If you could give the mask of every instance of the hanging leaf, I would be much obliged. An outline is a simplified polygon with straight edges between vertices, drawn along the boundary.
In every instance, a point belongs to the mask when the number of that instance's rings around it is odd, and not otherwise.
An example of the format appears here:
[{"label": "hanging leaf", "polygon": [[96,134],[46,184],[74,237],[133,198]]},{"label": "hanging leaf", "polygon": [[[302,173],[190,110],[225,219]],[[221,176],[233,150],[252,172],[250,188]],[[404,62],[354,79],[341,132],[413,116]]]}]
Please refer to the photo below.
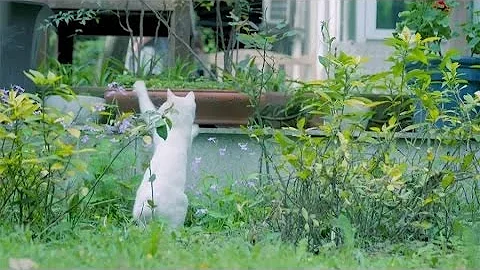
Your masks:
[{"label": "hanging leaf", "polygon": [[455,177],[453,173],[450,172],[443,177],[441,182],[441,186],[445,189],[452,185],[455,181]]},{"label": "hanging leaf", "polygon": [[474,155],[473,153],[469,153],[463,158],[461,166],[462,171],[463,170],[467,170],[469,168],[473,161]]},{"label": "hanging leaf", "polygon": [[166,139],[168,135],[168,129],[167,124],[162,124],[162,125],[157,127],[156,130],[159,136],[160,137],[165,140],[166,140]]}]

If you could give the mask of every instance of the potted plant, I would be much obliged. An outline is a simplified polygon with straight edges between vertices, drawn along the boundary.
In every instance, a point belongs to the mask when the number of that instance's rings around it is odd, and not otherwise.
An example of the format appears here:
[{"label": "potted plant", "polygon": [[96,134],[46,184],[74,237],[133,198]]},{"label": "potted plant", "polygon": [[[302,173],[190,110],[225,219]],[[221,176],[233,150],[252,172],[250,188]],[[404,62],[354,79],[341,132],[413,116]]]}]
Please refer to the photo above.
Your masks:
[{"label": "potted plant", "polygon": [[[197,107],[195,123],[204,126],[238,126],[248,124],[255,112],[257,106],[261,114],[270,122],[278,121],[283,123],[290,114],[286,115],[287,103],[289,99],[287,81],[282,72],[272,72],[271,77],[266,72],[262,75],[269,80],[265,82],[267,91],[259,96],[255,96],[259,83],[256,79],[261,78],[260,73],[242,69],[238,69],[235,77],[225,77],[223,82],[198,78],[194,79],[188,76],[183,77],[183,81],[177,76],[168,80],[156,78],[146,79],[149,97],[156,106],[160,106],[166,99],[166,89],[170,89],[180,96],[184,96],[191,91],[195,92]],[[127,75],[118,77],[119,82],[109,84],[105,92],[104,96],[107,103],[116,103],[120,112],[140,112],[136,95],[131,89],[133,82],[139,78]],[[253,98],[258,98],[258,104],[253,104]]]},{"label": "potted plant", "polygon": [[[407,66],[407,70],[420,69],[425,69],[429,71],[431,75],[431,89],[435,91],[440,91],[444,88],[441,68],[441,64],[445,54],[442,50],[441,46],[449,39],[458,34],[452,31],[451,26],[451,18],[452,10],[458,6],[458,2],[454,0],[422,0],[420,1],[410,1],[407,10],[399,14],[400,21],[397,25],[397,29],[396,34],[400,33],[404,27],[412,29],[423,38],[434,38],[433,42],[427,43],[427,49],[428,65],[418,62],[412,62]],[[458,73],[460,78],[467,81],[460,90],[458,94],[448,93],[442,93],[447,99],[441,105],[444,110],[453,111],[458,110],[458,103],[461,102],[457,97],[463,98],[467,94],[473,95],[476,91],[480,89],[480,69],[477,68],[480,64],[480,58],[472,56],[480,52],[480,25],[477,20],[472,20],[461,24],[461,29],[465,35],[471,52],[470,56],[453,57],[452,61],[459,63]],[[417,113],[420,117],[416,122],[422,121],[424,113]]]},{"label": "potted plant", "polygon": [[421,35],[422,38],[433,37],[437,38],[437,40],[429,45],[429,49],[433,52],[441,56],[442,55],[441,46],[443,42],[450,39],[453,34],[450,24],[450,16],[452,12],[452,9],[458,5],[457,1],[453,0],[419,0],[408,2],[408,9],[398,14],[400,20],[397,24],[396,34],[401,33],[405,27],[413,30],[417,33]]}]

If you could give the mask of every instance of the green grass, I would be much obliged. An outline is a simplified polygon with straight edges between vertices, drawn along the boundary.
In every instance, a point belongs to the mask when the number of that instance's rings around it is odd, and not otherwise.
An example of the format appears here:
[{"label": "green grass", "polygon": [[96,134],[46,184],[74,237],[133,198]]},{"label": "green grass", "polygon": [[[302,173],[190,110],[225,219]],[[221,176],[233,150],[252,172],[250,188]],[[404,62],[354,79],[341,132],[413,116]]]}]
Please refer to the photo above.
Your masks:
[{"label": "green grass", "polygon": [[[234,178],[220,186],[217,178],[205,178],[198,187],[203,195],[189,194],[191,208],[187,220],[187,226],[177,232],[167,231],[160,223],[153,223],[144,228],[130,223],[131,215],[130,211],[135,189],[141,178],[133,173],[135,162],[134,150],[132,146],[117,160],[99,185],[88,212],[76,227],[72,229],[67,221],[63,221],[42,239],[32,239],[32,233],[27,230],[0,225],[0,269],[9,268],[9,259],[26,258],[33,260],[40,269],[90,269],[94,268],[113,269],[191,268],[235,269],[259,268],[370,269],[423,269],[428,268],[451,269],[479,269],[480,265],[477,230],[474,226],[463,235],[463,239],[472,240],[465,242],[458,236],[453,237],[451,248],[442,248],[441,243],[427,242],[415,242],[399,244],[377,243],[368,249],[364,249],[353,246],[341,246],[337,248],[330,242],[319,248],[318,255],[307,251],[307,244],[302,241],[296,245],[281,240],[278,234],[262,226],[257,225],[262,223],[251,218],[261,214],[258,206],[244,202],[256,202],[255,192],[242,189],[234,184]],[[94,173],[102,170],[112,153],[111,143],[107,139],[96,142],[99,153],[90,157],[89,170]],[[202,217],[192,216],[196,209],[207,208],[210,212]],[[212,184],[219,184],[218,191],[208,193]],[[236,209],[237,205],[243,205],[244,215],[240,215]]]},{"label": "green grass", "polygon": [[241,231],[210,234],[204,232],[198,227],[187,228],[177,233],[165,231],[160,224],[149,225],[146,229],[133,226],[122,228],[107,225],[96,228],[75,230],[69,233],[65,232],[55,240],[44,243],[30,240],[27,232],[8,230],[3,230],[0,239],[0,269],[8,268],[8,258],[29,258],[36,262],[40,269],[65,268],[106,268],[110,269],[141,268],[158,268],[162,267],[181,268],[300,268],[354,269],[363,268],[378,269],[432,268],[450,269],[480,266],[472,263],[471,259],[475,257],[473,249],[461,248],[454,252],[444,252],[434,245],[390,246],[390,252],[375,252],[367,253],[358,249],[342,250],[323,248],[317,255],[307,252],[302,244],[297,247],[281,242],[274,234],[268,233],[261,235],[255,245],[251,244],[246,233]]},{"label": "green grass", "polygon": [[[234,83],[228,82],[219,82],[214,80],[204,79],[178,79],[156,78],[150,78],[145,80],[146,85],[152,90],[159,89],[165,89],[169,88],[173,90],[174,89],[235,89]],[[121,75],[116,77],[115,81],[128,88],[132,87],[134,83],[139,78],[129,75]]]}]

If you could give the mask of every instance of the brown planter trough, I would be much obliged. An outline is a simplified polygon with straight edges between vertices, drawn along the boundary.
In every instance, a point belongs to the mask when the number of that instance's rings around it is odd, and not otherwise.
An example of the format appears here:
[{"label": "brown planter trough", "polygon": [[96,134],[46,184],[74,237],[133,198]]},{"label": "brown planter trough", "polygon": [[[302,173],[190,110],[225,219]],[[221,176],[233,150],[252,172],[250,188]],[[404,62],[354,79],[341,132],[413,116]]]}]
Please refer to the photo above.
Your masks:
[{"label": "brown planter trough", "polygon": [[[240,92],[229,90],[197,90],[183,89],[181,90],[173,90],[177,96],[185,96],[191,91],[195,91],[196,109],[196,118],[195,122],[200,125],[233,126],[247,125],[249,118],[253,113],[253,109],[250,105],[248,96]],[[136,94],[129,89],[123,92],[117,92],[105,91],[105,98],[107,103],[118,105],[118,109],[122,112],[139,112],[138,100]],[[269,92],[262,95],[260,104],[263,107],[268,104],[273,105],[282,105],[286,104],[288,97],[285,93]],[[167,90],[159,89],[157,90],[149,90],[148,94],[154,105],[158,107],[166,101]]]}]

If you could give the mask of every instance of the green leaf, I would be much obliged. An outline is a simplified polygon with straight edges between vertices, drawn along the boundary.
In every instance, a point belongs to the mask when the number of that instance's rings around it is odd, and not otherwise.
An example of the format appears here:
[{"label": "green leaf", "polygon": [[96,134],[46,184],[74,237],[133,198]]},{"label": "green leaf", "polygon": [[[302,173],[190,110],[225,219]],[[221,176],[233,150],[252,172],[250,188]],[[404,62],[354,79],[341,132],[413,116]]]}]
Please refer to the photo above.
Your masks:
[{"label": "green leaf", "polygon": [[321,65],[327,68],[330,66],[331,62],[329,58],[322,56],[318,56],[318,59]]},{"label": "green leaf", "polygon": [[462,171],[467,170],[469,168],[473,161],[474,155],[473,153],[469,153],[465,156],[464,157],[462,161],[461,167]]},{"label": "green leaf", "polygon": [[443,177],[441,182],[441,186],[445,189],[452,185],[455,181],[455,177],[453,173],[448,173]]},{"label": "green leaf", "polygon": [[148,206],[152,209],[156,207],[156,204],[155,206],[154,201],[149,199],[148,201],[147,199],[147,202]]},{"label": "green leaf", "polygon": [[408,126],[403,129],[402,128],[402,132],[406,132],[417,129],[423,126],[424,125],[426,124],[423,123],[419,123],[417,124],[413,124]]},{"label": "green leaf", "polygon": [[151,182],[155,181],[156,177],[156,174],[152,174],[149,178],[149,182]]},{"label": "green leaf", "polygon": [[303,117],[297,121],[297,127],[299,130],[303,130],[305,125],[306,119]]},{"label": "green leaf", "polygon": [[171,121],[168,117],[164,117],[164,120],[169,129],[173,128],[172,127],[172,122]]},{"label": "green leaf", "polygon": [[306,232],[309,232],[310,231],[310,227],[308,223],[305,223],[304,228]]},{"label": "green leaf", "polygon": [[396,124],[397,120],[395,116],[392,116],[388,121],[389,126],[394,126]]},{"label": "green leaf", "polygon": [[209,211],[208,214],[211,217],[217,219],[225,219],[229,216],[227,214],[223,214],[219,212],[215,211]]},{"label": "green leaf", "polygon": [[165,140],[167,139],[168,134],[168,130],[167,125],[163,124],[165,125],[162,125],[156,128],[157,134],[158,132],[159,137]]},{"label": "green leaf", "polygon": [[0,113],[0,123],[6,122],[7,123],[11,123],[12,121],[9,117],[2,113]]},{"label": "green leaf", "polygon": [[70,134],[71,135],[76,138],[78,139],[78,137],[79,139],[81,134],[80,130],[73,128],[68,128],[67,130]]},{"label": "green leaf", "polygon": [[307,210],[303,207],[302,207],[301,211],[302,215],[306,222],[307,221],[308,221],[309,218]]}]

